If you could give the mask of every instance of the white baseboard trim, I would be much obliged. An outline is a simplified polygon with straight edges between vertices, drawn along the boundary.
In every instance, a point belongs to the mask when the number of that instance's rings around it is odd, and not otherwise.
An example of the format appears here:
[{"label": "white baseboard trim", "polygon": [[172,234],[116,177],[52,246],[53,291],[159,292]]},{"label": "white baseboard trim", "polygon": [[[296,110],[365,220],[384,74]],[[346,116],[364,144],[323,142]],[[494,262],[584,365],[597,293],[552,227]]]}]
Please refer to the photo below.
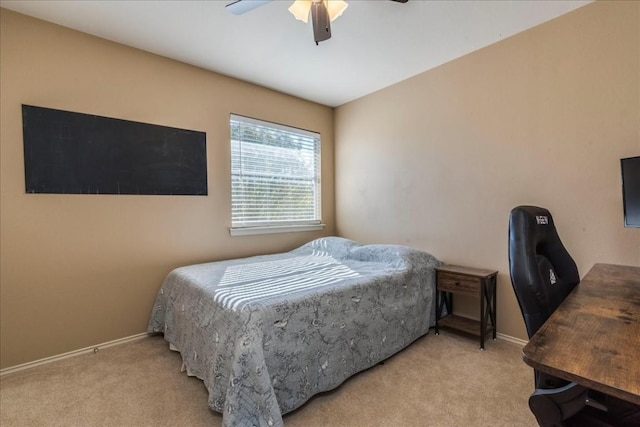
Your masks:
[{"label": "white baseboard trim", "polygon": [[[16,372],[38,366],[80,355],[94,352],[101,349],[119,345],[141,339],[145,338],[149,335],[145,332],[127,337],[84,348],[34,361],[2,369],[0,369],[0,377]],[[497,337],[506,341],[523,346],[527,344],[528,341],[500,333],[496,333]]]},{"label": "white baseboard trim", "polygon": [[527,344],[528,341],[511,336],[500,333],[497,333],[496,335],[498,339],[499,338],[512,343],[517,344],[523,347]]},{"label": "white baseboard trim", "polygon": [[61,354],[14,366],[2,369],[0,369],[0,377],[23,370],[42,365],[54,362],[68,358],[84,354],[96,352],[101,349],[123,344],[145,338],[150,335],[146,332],[114,340],[84,348]]}]

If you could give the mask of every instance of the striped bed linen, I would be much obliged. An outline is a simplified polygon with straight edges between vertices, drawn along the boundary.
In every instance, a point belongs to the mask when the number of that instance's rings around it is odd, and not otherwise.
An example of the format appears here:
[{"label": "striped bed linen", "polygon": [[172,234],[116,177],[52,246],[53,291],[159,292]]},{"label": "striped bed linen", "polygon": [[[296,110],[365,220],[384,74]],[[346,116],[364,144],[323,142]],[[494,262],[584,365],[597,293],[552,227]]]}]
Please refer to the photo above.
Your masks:
[{"label": "striped bed linen", "polygon": [[222,413],[224,426],[283,426],[282,415],[299,407],[315,394],[335,388],[353,374],[368,368],[393,355],[427,332],[435,319],[435,268],[441,262],[428,253],[401,245],[362,245],[344,238],[330,237],[315,240],[290,252],[180,267],[168,275],[158,293],[149,322],[148,332],[163,333],[171,348],[181,352],[183,368],[188,374],[202,379],[209,393],[208,405],[214,410]]}]

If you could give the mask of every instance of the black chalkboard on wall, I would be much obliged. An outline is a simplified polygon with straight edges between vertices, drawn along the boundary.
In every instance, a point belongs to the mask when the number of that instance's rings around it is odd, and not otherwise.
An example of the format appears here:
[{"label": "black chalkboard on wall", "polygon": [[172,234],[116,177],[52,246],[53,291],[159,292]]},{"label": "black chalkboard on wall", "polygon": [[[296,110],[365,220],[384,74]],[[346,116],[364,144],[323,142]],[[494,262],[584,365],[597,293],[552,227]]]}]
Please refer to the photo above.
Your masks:
[{"label": "black chalkboard on wall", "polygon": [[188,195],[207,195],[206,134],[201,132],[33,106],[22,105],[26,193],[84,194]]}]

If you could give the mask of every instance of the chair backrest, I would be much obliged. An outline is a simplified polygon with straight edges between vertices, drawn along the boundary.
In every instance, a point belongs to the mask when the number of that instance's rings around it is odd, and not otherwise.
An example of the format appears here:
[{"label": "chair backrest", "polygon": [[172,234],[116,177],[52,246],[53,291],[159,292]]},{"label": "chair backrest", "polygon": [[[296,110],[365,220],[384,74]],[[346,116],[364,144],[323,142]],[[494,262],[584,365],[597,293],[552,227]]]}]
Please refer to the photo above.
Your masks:
[{"label": "chair backrest", "polygon": [[509,225],[509,261],[511,281],[524,319],[529,338],[534,334],[579,282],[580,278],[576,264],[565,248],[558,235],[550,212],[546,209],[534,206],[518,206],[511,211]]}]

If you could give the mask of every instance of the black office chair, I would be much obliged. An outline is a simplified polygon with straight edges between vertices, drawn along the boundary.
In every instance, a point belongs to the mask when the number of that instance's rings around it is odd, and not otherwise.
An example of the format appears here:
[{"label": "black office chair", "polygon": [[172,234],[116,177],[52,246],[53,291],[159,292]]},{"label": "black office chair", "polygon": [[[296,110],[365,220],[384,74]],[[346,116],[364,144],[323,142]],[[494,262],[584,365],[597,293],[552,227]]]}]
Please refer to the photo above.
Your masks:
[{"label": "black office chair", "polygon": [[[578,270],[574,261],[560,240],[550,213],[547,209],[533,206],[518,206],[511,211],[509,225],[509,261],[511,280],[525,323],[530,339],[580,281]],[[639,411],[635,406],[604,395],[598,395],[577,384],[534,370],[536,390],[529,399],[529,405],[540,426],[637,426]]]}]

